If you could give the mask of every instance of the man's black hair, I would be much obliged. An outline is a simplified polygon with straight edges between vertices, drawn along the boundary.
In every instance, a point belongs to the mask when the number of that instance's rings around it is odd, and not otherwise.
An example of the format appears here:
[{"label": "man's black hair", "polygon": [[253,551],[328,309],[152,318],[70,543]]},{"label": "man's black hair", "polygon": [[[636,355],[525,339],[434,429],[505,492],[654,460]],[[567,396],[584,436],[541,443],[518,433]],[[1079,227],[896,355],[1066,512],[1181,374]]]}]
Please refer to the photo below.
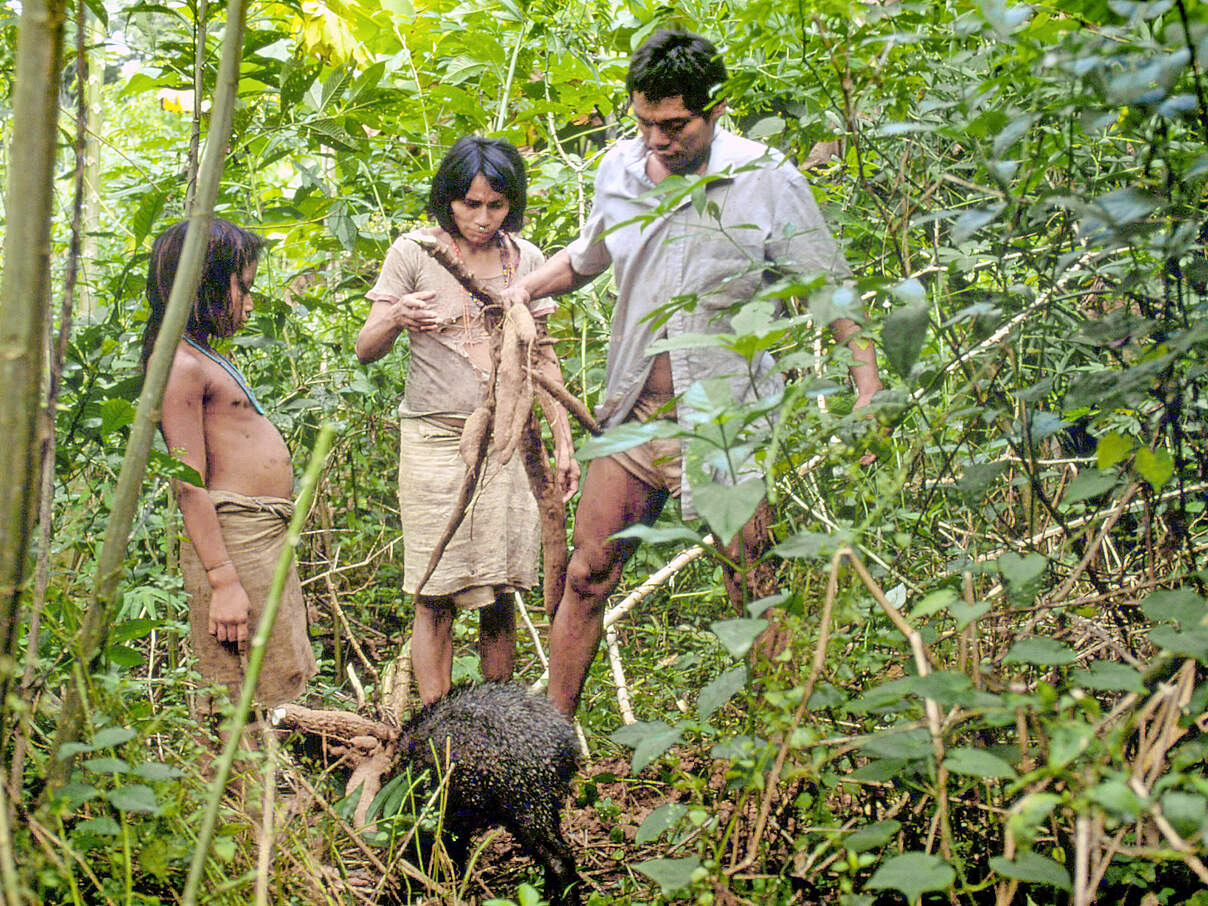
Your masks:
[{"label": "man's black hair", "polygon": [[[264,245],[263,238],[224,219],[214,218],[211,222],[209,239],[200,283],[191,308],[186,329],[188,335],[202,342],[212,336],[227,337],[233,334],[234,326],[231,310],[231,276],[236,275],[241,282],[244,269],[258,260]],[[189,222],[182,221],[169,228],[157,238],[152,248],[146,288],[149,311],[142,342],[142,360],[145,365],[151,354],[162,323],[177,270]]]},{"label": "man's black hair", "polygon": [[450,209],[451,203],[465,198],[475,177],[482,172],[492,189],[505,197],[509,204],[509,210],[501,225],[503,231],[516,231],[522,226],[526,203],[527,179],[524,164],[516,148],[505,140],[466,136],[456,142],[442,160],[432,182],[428,207],[429,213],[449,236],[459,235]]},{"label": "man's black hair", "polygon": [[678,30],[658,29],[633,53],[625,86],[631,99],[635,92],[641,92],[649,102],[657,102],[670,97],[681,96],[685,107],[697,115],[705,115],[720,99],[716,90],[727,80],[727,72],[715,46],[708,40],[698,35]]}]

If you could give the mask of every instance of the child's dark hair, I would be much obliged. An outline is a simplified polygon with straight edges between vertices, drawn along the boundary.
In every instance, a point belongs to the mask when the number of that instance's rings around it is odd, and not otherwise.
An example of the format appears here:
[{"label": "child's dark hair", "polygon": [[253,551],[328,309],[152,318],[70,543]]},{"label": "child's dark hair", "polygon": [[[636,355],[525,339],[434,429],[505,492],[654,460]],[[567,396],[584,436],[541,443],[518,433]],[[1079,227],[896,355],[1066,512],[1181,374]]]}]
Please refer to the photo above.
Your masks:
[{"label": "child's dark hair", "polygon": [[627,75],[626,88],[631,99],[634,92],[641,92],[650,103],[681,95],[685,108],[698,115],[705,115],[721,98],[716,90],[727,80],[727,72],[715,46],[707,39],[685,31],[658,29],[634,52]]},{"label": "child's dark hair", "polygon": [[[202,343],[212,336],[231,336],[234,327],[231,315],[231,275],[241,279],[243,270],[258,259],[265,243],[260,236],[223,219],[214,218],[211,223],[209,240],[201,279],[189,316],[185,333]],[[182,221],[169,228],[156,239],[151,252],[146,291],[150,309],[142,340],[142,361],[144,366],[150,357],[161,326],[179,263],[188,225],[188,221]]]},{"label": "child's dark hair", "polygon": [[527,178],[523,161],[517,149],[507,141],[476,136],[466,136],[457,141],[444,156],[432,181],[429,202],[429,213],[450,236],[458,235],[451,209],[452,202],[464,199],[475,177],[482,172],[491,188],[506,198],[509,204],[509,210],[500,227],[503,231],[518,231],[522,225],[526,204]]}]

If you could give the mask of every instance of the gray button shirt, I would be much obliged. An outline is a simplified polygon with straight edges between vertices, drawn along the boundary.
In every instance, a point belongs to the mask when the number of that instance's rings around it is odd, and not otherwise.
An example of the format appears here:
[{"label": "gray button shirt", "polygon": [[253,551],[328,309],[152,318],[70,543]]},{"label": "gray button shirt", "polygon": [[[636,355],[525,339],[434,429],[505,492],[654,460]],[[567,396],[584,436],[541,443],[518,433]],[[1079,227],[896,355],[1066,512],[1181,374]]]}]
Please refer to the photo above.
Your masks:
[{"label": "gray button shirt", "polygon": [[[687,193],[669,212],[654,214],[663,202],[645,171],[647,151],[640,139],[619,141],[605,155],[597,173],[593,206],[582,233],[567,249],[573,269],[582,275],[596,275],[613,263],[618,293],[607,360],[605,392],[598,414],[603,426],[624,422],[641,392],[653,361],[647,350],[651,342],[662,337],[730,332],[728,307],[753,297],[765,279],[765,263],[777,261],[805,275],[824,273],[837,283],[851,274],[802,174],[776,150],[717,128],[711,147],[703,193]],[[777,392],[783,385],[766,351],[756,361],[753,375],[745,358],[730,350],[707,345],[669,350],[674,391],[681,395],[700,379],[727,377],[735,400],[745,402]],[[696,296],[694,305],[676,307],[666,322],[655,326],[649,316],[661,305],[684,296]],[[681,424],[692,417],[683,404],[676,408]]]}]

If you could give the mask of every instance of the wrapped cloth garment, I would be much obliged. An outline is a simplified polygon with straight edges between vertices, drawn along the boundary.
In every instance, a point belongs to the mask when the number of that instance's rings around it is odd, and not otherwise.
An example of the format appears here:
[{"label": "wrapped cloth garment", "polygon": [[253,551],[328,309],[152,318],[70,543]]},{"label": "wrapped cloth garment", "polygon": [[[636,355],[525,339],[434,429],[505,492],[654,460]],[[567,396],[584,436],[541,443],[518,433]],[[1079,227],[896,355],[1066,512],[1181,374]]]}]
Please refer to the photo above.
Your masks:
[{"label": "wrapped cloth garment", "polygon": [[[474,608],[493,603],[497,594],[513,589],[526,589],[536,584],[539,547],[538,512],[521,456],[514,456],[501,468],[491,449],[467,513],[421,593],[426,597],[451,596],[457,607]],[[467,468],[459,453],[462,419],[408,416],[400,418],[399,500],[404,548],[404,591],[413,594],[448,520]]]},{"label": "wrapped cloth garment", "polygon": [[[249,645],[257,630],[294,509],[293,501],[280,497],[249,497],[229,491],[209,491],[216,510],[226,548],[251,605],[248,631]],[[269,707],[298,698],[317,668],[307,629],[307,614],[296,567],[291,567],[267,644],[254,699],[261,706]],[[240,695],[248,660],[233,644],[219,642],[209,631],[210,583],[192,544],[186,541],[181,547],[181,562],[185,588],[190,598],[191,639],[201,675],[207,682],[226,686],[232,697]]]}]

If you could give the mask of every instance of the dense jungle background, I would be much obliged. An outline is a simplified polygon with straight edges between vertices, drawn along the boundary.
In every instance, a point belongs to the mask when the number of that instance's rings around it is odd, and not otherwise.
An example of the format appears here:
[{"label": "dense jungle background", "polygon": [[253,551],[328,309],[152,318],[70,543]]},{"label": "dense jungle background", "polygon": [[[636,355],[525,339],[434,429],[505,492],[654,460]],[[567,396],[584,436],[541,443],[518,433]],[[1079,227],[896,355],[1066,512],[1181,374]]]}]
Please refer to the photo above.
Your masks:
[{"label": "dense jungle background", "polygon": [[[702,508],[719,531],[740,526],[765,490],[775,503],[777,546],[764,567],[769,595],[734,613],[701,528],[669,508],[629,566],[616,603],[637,591],[641,603],[613,624],[578,713],[588,751],[564,818],[592,904],[694,903],[1208,904],[1207,674],[1208,421],[1208,225],[1208,6],[1188,0],[1007,2],[645,2],[641,0],[298,0],[251,3],[26,0],[0,11],[0,167],[5,173],[0,554],[0,888],[5,904],[538,902],[540,875],[503,835],[487,838],[465,880],[414,854],[407,841],[439,811],[398,767],[370,805],[371,829],[355,832],[347,763],[312,739],[268,740],[237,763],[247,794],[218,797],[187,693],[195,687],[177,562],[181,528],[168,481],[181,470],[153,436],[138,362],[149,242],[195,202],[268,237],[252,323],[229,346],[292,448],[300,477],[327,423],[334,428],[297,553],[321,667],[306,704],[388,720],[407,706],[397,662],[411,619],[399,596],[395,426],[406,348],[367,368],[352,355],[369,288],[391,239],[421,219],[429,181],[443,150],[464,133],[498,134],[523,147],[532,178],[526,235],[550,254],[574,237],[591,201],[594,167],[609,140],[634,133],[622,84],[629,54],[657,25],[683,25],[715,39],[731,69],[727,126],[779,148],[805,170],[858,278],[840,290],[786,277],[742,307],[725,342],[747,355],[775,349],[790,381],[786,393],[743,410],[709,386],[693,390],[710,415],[690,440],[722,457],[755,450],[770,472],[765,484],[702,488]],[[551,323],[568,386],[590,406],[600,393],[613,287],[607,277],[563,300]],[[846,361],[818,325],[861,310],[887,385],[871,408],[852,414]],[[539,683],[548,624],[533,591],[519,678]],[[475,677],[474,618],[461,618],[455,675]],[[695,191],[692,181],[670,180],[667,203]]]}]

